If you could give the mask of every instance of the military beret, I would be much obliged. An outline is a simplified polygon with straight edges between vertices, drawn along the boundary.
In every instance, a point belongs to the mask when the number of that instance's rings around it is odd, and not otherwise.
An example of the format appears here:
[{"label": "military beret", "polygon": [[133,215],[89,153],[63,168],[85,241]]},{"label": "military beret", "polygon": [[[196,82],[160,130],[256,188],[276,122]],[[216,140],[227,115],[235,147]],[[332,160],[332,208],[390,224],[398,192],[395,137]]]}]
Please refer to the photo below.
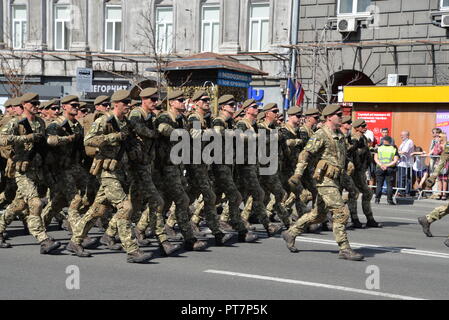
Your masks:
[{"label": "military beret", "polygon": [[341,109],[340,105],[335,104],[331,104],[327,106],[326,106],[323,111],[322,114],[324,117],[335,114],[336,113],[340,111]]},{"label": "military beret", "polygon": [[275,108],[278,108],[278,105],[275,103],[270,103],[266,105],[265,105],[263,109],[263,111],[268,111]]},{"label": "military beret", "polygon": [[20,101],[21,103],[25,103],[27,102],[39,100],[39,95],[35,93],[27,93],[20,97]]},{"label": "military beret", "polygon": [[13,106],[12,101],[13,100],[15,99],[12,98],[7,99],[4,103],[4,107],[7,108]]},{"label": "military beret", "polygon": [[80,108],[85,108],[87,105],[87,103],[85,102],[81,102],[79,103],[80,107],[79,105]]},{"label": "military beret", "polygon": [[238,117],[243,117],[245,114],[245,109],[241,108],[243,109],[241,109],[235,113],[233,117],[234,119]]},{"label": "military beret", "polygon": [[49,100],[41,104],[41,107],[45,109],[51,107],[53,105],[57,105],[59,104],[59,100],[57,99],[52,99],[50,100]]},{"label": "military beret", "polygon": [[39,109],[44,109],[48,108],[51,104],[51,100],[43,102],[42,102]]},{"label": "military beret", "polygon": [[353,127],[356,128],[360,127],[364,125],[366,125],[366,123],[364,119],[359,119],[353,122]]},{"label": "military beret", "polygon": [[95,106],[98,105],[105,103],[108,103],[110,101],[110,97],[105,95],[100,95],[102,96],[98,96],[94,101],[94,104]]},{"label": "military beret", "polygon": [[352,122],[352,117],[350,116],[344,116],[342,119],[342,124],[347,124],[351,122]]},{"label": "military beret", "polygon": [[196,102],[197,101],[201,99],[201,97],[205,96],[209,96],[209,95],[205,90],[201,89],[199,90],[198,90],[194,93],[192,97],[192,101]]},{"label": "military beret", "polygon": [[175,90],[177,91],[172,91],[167,97],[168,101],[182,98],[185,98],[185,96],[184,92],[180,90]]},{"label": "military beret", "polygon": [[310,109],[309,109],[305,111],[304,115],[307,116],[320,115],[320,111],[318,109],[314,108]]},{"label": "military beret", "polygon": [[120,102],[128,100],[129,101],[131,100],[130,95],[131,97],[131,92],[127,90],[117,90],[111,97],[111,101],[114,102]]},{"label": "military beret", "polygon": [[137,106],[141,104],[141,101],[137,100],[133,100],[135,99],[131,100],[130,106],[132,107]]},{"label": "military beret", "polygon": [[61,99],[61,104],[70,104],[72,102],[79,102],[79,97],[75,95],[68,95],[70,96],[66,96]]},{"label": "military beret", "polygon": [[243,104],[243,108],[245,109],[254,104],[256,104],[256,100],[254,99],[247,99]]},{"label": "military beret", "polygon": [[235,99],[233,95],[225,95],[221,96],[218,100],[218,104],[219,106],[228,104],[228,103],[236,101],[235,100]]},{"label": "military beret", "polygon": [[257,121],[260,121],[264,119],[265,117],[265,112],[263,111],[261,112],[259,112],[257,116]]},{"label": "military beret", "polygon": [[289,115],[296,115],[302,113],[302,109],[296,106],[295,106],[291,108],[290,108],[287,113]]},{"label": "military beret", "polygon": [[21,101],[20,97],[15,97],[17,98],[11,99],[11,106],[17,106],[21,105]]},{"label": "military beret", "polygon": [[143,89],[139,95],[139,97],[144,98],[153,96],[158,94],[158,89],[156,88],[150,88]]}]

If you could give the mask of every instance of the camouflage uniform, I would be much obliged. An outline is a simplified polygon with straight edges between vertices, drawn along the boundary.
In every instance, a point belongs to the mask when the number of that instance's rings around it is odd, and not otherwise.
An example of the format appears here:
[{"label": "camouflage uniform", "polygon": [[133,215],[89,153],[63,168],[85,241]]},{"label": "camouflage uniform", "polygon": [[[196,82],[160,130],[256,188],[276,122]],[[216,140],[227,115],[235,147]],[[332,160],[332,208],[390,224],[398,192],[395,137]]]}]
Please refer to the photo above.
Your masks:
[{"label": "camouflage uniform", "polygon": [[[42,221],[41,214],[43,205],[38,192],[38,183],[43,180],[43,175],[42,168],[45,155],[45,146],[43,146],[45,138],[45,123],[41,118],[37,117],[32,122],[25,118],[14,118],[1,129],[0,134],[0,146],[12,146],[14,153],[14,161],[10,164],[12,170],[15,170],[15,179],[18,189],[15,197],[12,203],[6,208],[5,212],[0,219],[0,234],[4,232],[6,228],[13,220],[16,215],[27,209],[29,210],[29,214],[27,218],[27,222],[30,233],[41,243],[49,239]],[[26,125],[27,122],[33,133],[27,132]]]},{"label": "camouflage uniform", "polygon": [[[312,202],[314,206],[317,198],[318,193],[315,181],[312,177],[313,176],[314,168],[313,166],[308,166],[303,175],[301,179],[301,183],[303,187],[300,198],[303,203],[307,204],[311,195],[312,198]],[[314,135],[314,131],[306,125],[299,128],[299,137],[302,142],[304,146],[306,146],[310,138]]]},{"label": "camouflage uniform", "polygon": [[[11,146],[5,146],[0,148],[1,163],[2,181],[2,188],[0,196],[0,203],[2,206],[11,203],[14,199],[17,188],[17,186],[14,179],[14,175],[8,175],[8,172],[5,170],[9,162],[13,161],[12,160],[13,154],[13,150]],[[0,121],[0,129],[10,122],[14,117],[7,114],[3,115]]]},{"label": "camouflage uniform", "polygon": [[[98,152],[92,165],[91,173],[100,175],[100,187],[96,196],[93,204],[87,212],[78,222],[73,229],[73,235],[71,241],[76,244],[80,245],[88,232],[93,226],[96,218],[100,217],[104,214],[104,210],[97,210],[101,207],[111,205],[117,209],[116,216],[116,224],[121,242],[123,247],[128,254],[138,252],[139,248],[136,239],[132,236],[131,223],[132,205],[128,196],[125,191],[126,177],[125,171],[127,160],[127,154],[123,151],[128,142],[123,140],[130,137],[130,124],[126,119],[121,120],[113,115],[107,116],[105,115],[96,120],[93,124],[89,133],[84,140],[85,146],[98,148]],[[118,125],[120,132],[112,125],[114,120]]]},{"label": "camouflage uniform", "polygon": [[304,150],[299,157],[295,175],[302,176],[306,169],[309,165],[309,161],[313,159],[311,166],[315,168],[314,178],[316,179],[318,194],[317,205],[311,212],[304,215],[287,231],[293,238],[304,232],[306,228],[310,225],[324,222],[327,216],[328,210],[332,214],[333,222],[333,230],[335,238],[341,250],[350,249],[350,246],[345,228],[349,215],[348,210],[344,203],[340,190],[340,179],[345,166],[346,156],[346,149],[343,135],[339,132],[330,130],[326,125],[322,127],[310,139]]},{"label": "camouflage uniform", "polygon": [[82,199],[80,192],[80,186],[77,181],[81,175],[85,174],[81,164],[84,153],[84,148],[83,144],[84,132],[83,128],[77,120],[71,121],[61,116],[54,120],[47,128],[48,137],[47,142],[50,147],[46,162],[48,173],[48,178],[52,182],[49,184],[50,190],[50,201],[45,208],[42,215],[45,226],[49,225],[53,217],[59,213],[64,207],[68,206],[68,223],[73,227],[80,218],[79,209],[81,205]]}]

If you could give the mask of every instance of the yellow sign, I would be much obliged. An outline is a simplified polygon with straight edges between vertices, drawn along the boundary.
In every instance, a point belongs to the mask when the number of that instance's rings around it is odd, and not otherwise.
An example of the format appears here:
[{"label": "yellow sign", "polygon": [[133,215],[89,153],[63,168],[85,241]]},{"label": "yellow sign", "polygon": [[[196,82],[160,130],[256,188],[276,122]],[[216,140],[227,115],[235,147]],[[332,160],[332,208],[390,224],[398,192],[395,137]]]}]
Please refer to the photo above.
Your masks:
[{"label": "yellow sign", "polygon": [[348,86],[344,88],[344,102],[347,103],[449,103],[449,86],[419,86],[415,87],[409,86],[388,87],[370,86],[359,87],[357,86]]}]

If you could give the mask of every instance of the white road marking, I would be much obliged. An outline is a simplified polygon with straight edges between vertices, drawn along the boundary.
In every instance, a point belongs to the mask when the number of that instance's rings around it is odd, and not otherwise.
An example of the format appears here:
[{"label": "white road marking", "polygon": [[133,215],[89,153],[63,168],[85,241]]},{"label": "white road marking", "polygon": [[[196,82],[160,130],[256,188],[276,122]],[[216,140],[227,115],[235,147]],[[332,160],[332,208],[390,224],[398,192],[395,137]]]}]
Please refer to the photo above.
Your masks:
[{"label": "white road marking", "polygon": [[417,219],[402,218],[398,217],[392,217],[382,216],[378,216],[379,219],[399,220],[415,222],[417,225],[418,223]]},{"label": "white road marking", "polygon": [[203,272],[209,273],[240,277],[262,280],[293,284],[313,287],[330,289],[362,294],[383,297],[394,299],[407,300],[426,300],[426,299],[400,295],[375,291],[366,290],[340,286],[319,283],[303,281],[296,280],[283,278],[273,277],[241,273],[233,272],[218,270],[213,270],[206,270]]},{"label": "white road marking", "polygon": [[[389,247],[371,244],[355,243],[351,242],[351,247],[356,248],[362,248],[367,249],[378,250],[387,252],[408,254],[413,255],[425,256],[439,258],[449,259],[449,253],[438,252],[410,249],[395,247]],[[338,246],[334,240],[329,240],[316,238],[302,237],[297,237],[296,241],[300,242],[315,243],[320,244]],[[280,240],[284,240],[281,237]]]}]

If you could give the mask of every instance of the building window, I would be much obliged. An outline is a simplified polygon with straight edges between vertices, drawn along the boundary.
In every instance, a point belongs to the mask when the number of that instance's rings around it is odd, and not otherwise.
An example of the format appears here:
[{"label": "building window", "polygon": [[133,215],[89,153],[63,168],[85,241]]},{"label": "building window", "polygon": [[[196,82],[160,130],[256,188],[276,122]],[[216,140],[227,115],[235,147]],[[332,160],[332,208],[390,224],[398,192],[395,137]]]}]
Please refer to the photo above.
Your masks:
[{"label": "building window", "polygon": [[369,13],[368,9],[371,4],[371,0],[339,0],[338,3],[338,14],[341,15],[351,15],[364,14]]},{"label": "building window", "polygon": [[201,52],[217,52],[219,44],[219,26],[220,26],[219,22],[220,8],[216,7],[204,6],[202,9],[202,30],[201,28],[202,35]]},{"label": "building window", "polygon": [[122,10],[120,6],[106,6],[105,19],[105,51],[113,52],[117,52],[121,51],[122,29]]},{"label": "building window", "polygon": [[269,23],[270,9],[269,4],[252,4],[250,10],[250,15],[249,46],[249,50],[255,52],[261,52],[268,51],[269,37]]},{"label": "building window", "polygon": [[70,6],[55,6],[55,50],[67,50],[69,46],[69,35],[70,13]]},{"label": "building window", "polygon": [[449,10],[449,0],[441,0],[441,10]]},{"label": "building window", "polygon": [[172,49],[173,25],[173,9],[166,7],[164,8],[157,8],[156,17],[157,41],[157,46],[156,50],[160,53],[168,54]]},{"label": "building window", "polygon": [[22,5],[18,6],[13,6],[12,11],[13,20],[12,21],[12,44],[14,49],[23,49],[26,41],[27,33],[27,17],[26,6]]}]

